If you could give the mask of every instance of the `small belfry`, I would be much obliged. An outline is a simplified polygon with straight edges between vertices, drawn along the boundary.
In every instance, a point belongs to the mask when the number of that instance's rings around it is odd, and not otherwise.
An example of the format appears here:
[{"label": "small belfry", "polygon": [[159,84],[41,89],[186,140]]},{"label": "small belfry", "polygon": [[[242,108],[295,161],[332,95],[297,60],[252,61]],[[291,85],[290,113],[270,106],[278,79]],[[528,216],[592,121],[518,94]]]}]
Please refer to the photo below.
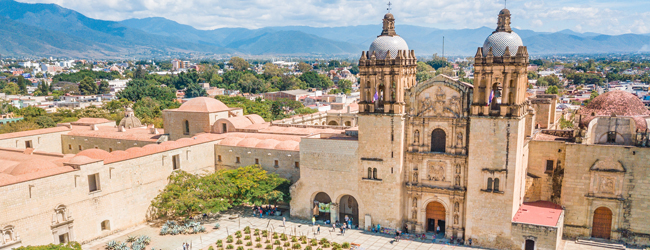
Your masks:
[{"label": "small belfry", "polygon": [[416,84],[416,66],[417,60],[413,50],[409,50],[407,43],[395,32],[395,19],[392,13],[388,13],[384,16],[383,23],[383,28],[381,33],[373,42],[368,51],[363,51],[359,63],[361,91],[361,99],[359,103],[360,113],[382,113],[403,114],[405,110],[404,94],[406,89],[410,88]]},{"label": "small belfry", "polygon": [[500,11],[496,30],[485,40],[483,47],[479,47],[475,56],[475,78],[474,82],[475,88],[471,111],[472,116],[502,116],[521,117],[525,112],[525,106],[527,83],[527,67],[529,63],[529,58],[527,47],[523,45],[521,38],[511,29],[510,24],[511,15],[507,8]]}]

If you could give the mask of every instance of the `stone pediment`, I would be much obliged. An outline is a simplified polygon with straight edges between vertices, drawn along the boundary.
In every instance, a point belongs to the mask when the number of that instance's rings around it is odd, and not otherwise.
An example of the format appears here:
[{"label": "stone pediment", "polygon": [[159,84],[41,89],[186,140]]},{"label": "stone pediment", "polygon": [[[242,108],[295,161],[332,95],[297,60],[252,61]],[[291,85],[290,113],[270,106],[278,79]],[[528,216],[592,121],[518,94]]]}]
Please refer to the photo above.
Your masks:
[{"label": "stone pediment", "polygon": [[623,165],[619,161],[607,160],[603,160],[597,159],[590,169],[590,171],[612,172],[626,172],[626,170]]}]

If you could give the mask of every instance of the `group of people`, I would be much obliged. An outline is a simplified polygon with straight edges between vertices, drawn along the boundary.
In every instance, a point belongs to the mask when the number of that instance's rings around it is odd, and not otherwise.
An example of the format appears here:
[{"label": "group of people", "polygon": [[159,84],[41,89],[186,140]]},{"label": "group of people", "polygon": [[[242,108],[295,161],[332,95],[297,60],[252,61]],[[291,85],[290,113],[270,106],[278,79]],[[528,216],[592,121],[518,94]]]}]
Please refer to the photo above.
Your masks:
[{"label": "group of people", "polygon": [[192,247],[191,243],[189,243],[183,242],[182,244],[183,250],[191,250],[192,248]]},{"label": "group of people", "polygon": [[276,206],[271,207],[270,205],[265,205],[267,206],[253,206],[253,210],[254,216],[260,215],[259,216],[261,219],[263,215],[269,216],[270,215],[274,215],[276,214],[278,210]]}]

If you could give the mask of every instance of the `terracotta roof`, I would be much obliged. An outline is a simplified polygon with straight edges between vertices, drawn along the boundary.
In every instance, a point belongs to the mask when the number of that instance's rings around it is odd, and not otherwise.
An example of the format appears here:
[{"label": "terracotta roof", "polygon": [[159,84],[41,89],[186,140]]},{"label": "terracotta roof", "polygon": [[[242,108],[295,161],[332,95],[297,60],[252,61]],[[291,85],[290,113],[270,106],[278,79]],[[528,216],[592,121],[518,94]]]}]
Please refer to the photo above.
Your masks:
[{"label": "terracotta roof", "polygon": [[86,126],[95,124],[99,124],[112,122],[115,123],[113,121],[103,118],[80,118],[80,119],[74,122],[70,122],[71,125],[79,125]]},{"label": "terracotta roof", "polygon": [[280,135],[257,133],[225,133],[226,137],[217,144],[224,146],[232,146],[253,148],[299,151],[299,143],[302,137],[290,135]]},{"label": "terracotta roof", "polygon": [[108,164],[121,161],[158,153],[170,150],[189,146],[224,139],[226,134],[213,134],[201,133],[189,138],[183,138],[176,141],[167,141],[160,144],[150,144],[143,147],[134,147],[130,148],[125,151],[116,151],[109,153],[100,149],[93,149],[85,150],[77,154],[74,159],[80,156],[87,157],[97,160],[103,160],[104,164]]},{"label": "terracotta roof", "polygon": [[323,133],[343,133],[345,130],[337,129],[325,128],[303,127],[294,127],[274,126],[270,126],[270,127],[258,130],[260,133],[277,134],[304,136]]},{"label": "terracotta roof", "polygon": [[4,186],[49,176],[76,170],[69,166],[65,166],[62,164],[72,156],[55,153],[51,153],[28,150],[9,148],[0,148],[0,186]]},{"label": "terracotta roof", "polygon": [[0,134],[0,140],[5,139],[15,138],[29,136],[52,133],[68,131],[71,130],[67,127],[63,126],[58,126],[60,127],[54,127],[50,128],[40,129],[25,131],[10,133]]},{"label": "terracotta roof", "polygon": [[226,111],[231,109],[220,101],[213,98],[205,97],[198,97],[190,100],[183,104],[176,110],[180,111],[199,112],[213,112]]},{"label": "terracotta roof", "polygon": [[517,212],[513,218],[512,222],[531,224],[544,226],[555,227],[561,214],[563,210],[561,206],[548,201],[538,201],[536,202],[526,203],[522,204]]},{"label": "terracotta roof", "polygon": [[616,90],[607,92],[595,98],[585,107],[579,110],[579,114],[582,115],[580,126],[586,128],[593,119],[599,116],[605,116],[609,117],[613,115],[624,117],[633,117],[637,128],[640,131],[646,131],[647,127],[646,120],[642,118],[650,115],[650,111],[646,108],[641,100],[637,96],[625,91]]},{"label": "terracotta roof", "polygon": [[81,136],[103,138],[107,138],[129,140],[143,141],[156,142],[165,131],[162,129],[158,128],[159,134],[150,134],[150,128],[142,128],[144,127],[127,129],[123,132],[119,132],[117,127],[109,126],[98,126],[97,129],[99,130],[93,130],[86,126],[71,126],[71,132],[66,135],[75,136]]}]

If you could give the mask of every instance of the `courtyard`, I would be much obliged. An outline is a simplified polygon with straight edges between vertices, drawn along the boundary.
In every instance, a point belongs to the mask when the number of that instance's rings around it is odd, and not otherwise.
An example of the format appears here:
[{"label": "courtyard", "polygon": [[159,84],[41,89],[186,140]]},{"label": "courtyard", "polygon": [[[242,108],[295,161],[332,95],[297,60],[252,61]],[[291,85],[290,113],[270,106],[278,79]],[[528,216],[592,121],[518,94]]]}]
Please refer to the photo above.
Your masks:
[{"label": "courtyard", "polygon": [[[216,249],[216,242],[222,239],[225,247],[227,235],[234,235],[236,231],[241,231],[248,227],[252,230],[258,229],[281,234],[301,236],[306,236],[309,241],[315,238],[319,240],[324,238],[331,242],[341,243],[359,244],[362,249],[370,250],[391,249],[398,250],[407,249],[411,250],[466,249],[484,249],[470,246],[451,245],[438,238],[436,243],[432,242],[430,234],[427,241],[403,239],[398,242],[394,242],[394,235],[375,233],[359,230],[347,229],[344,235],[340,234],[339,230],[333,231],[331,225],[320,224],[320,234],[314,235],[318,226],[312,226],[310,221],[287,218],[283,226],[282,216],[265,216],[261,218],[253,216],[247,208],[246,212],[239,210],[230,210],[224,213],[220,214],[218,218],[211,219],[203,222],[206,229],[206,233],[193,234],[167,235],[163,236],[159,235],[160,227],[147,224],[140,225],[131,229],[105,237],[83,245],[83,250],[104,250],[107,242],[112,241],[125,242],[129,236],[138,236],[145,235],[151,237],[151,243],[146,249],[167,250],[183,250],[183,242],[191,245],[190,250],[206,250],[211,246]],[[568,240],[563,242],[564,250],[591,249],[608,249],[603,247],[581,245]],[[260,249],[248,245],[245,249]],[[213,228],[216,223],[220,225],[219,229]]]}]

